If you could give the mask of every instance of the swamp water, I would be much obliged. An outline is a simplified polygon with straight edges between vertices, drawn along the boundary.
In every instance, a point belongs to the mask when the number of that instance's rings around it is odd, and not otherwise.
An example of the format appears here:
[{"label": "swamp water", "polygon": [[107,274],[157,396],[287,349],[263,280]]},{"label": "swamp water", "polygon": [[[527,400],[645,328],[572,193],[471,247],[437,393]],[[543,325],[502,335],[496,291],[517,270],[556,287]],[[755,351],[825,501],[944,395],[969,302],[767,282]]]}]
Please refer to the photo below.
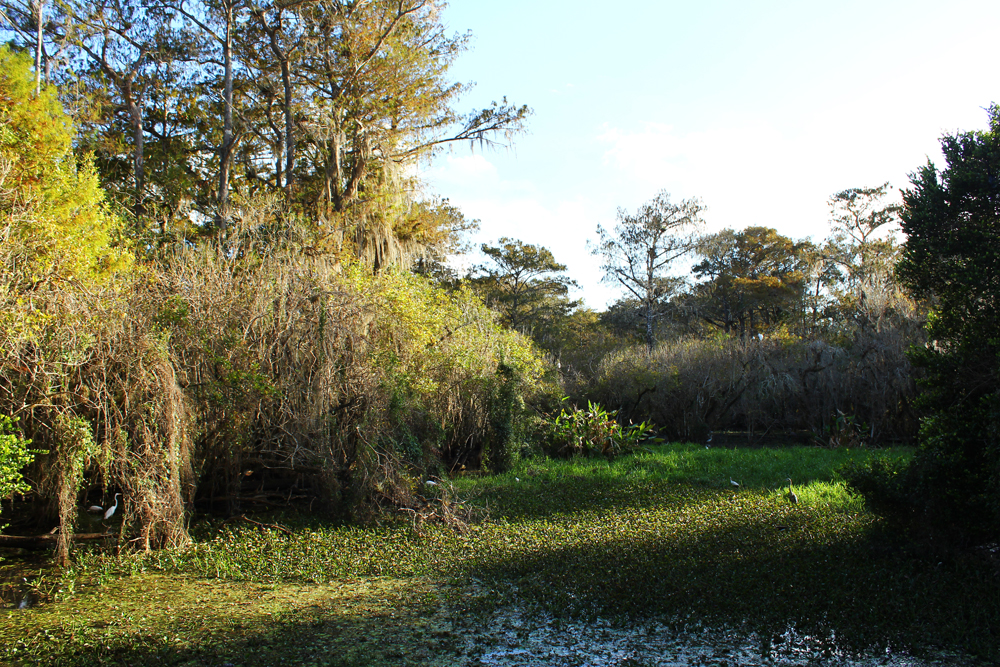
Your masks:
[{"label": "swamp water", "polygon": [[544,665],[554,667],[800,667],[824,666],[849,667],[967,667],[978,664],[975,659],[955,653],[938,652],[934,657],[917,658],[888,649],[859,657],[847,657],[833,641],[800,635],[791,629],[767,643],[757,636],[724,629],[701,627],[677,632],[663,624],[652,623],[623,627],[600,621],[588,623],[569,622],[545,616],[529,616],[516,611],[494,614],[487,623],[490,631],[482,635],[464,634],[462,644],[463,658],[452,663],[460,666],[517,667]]}]

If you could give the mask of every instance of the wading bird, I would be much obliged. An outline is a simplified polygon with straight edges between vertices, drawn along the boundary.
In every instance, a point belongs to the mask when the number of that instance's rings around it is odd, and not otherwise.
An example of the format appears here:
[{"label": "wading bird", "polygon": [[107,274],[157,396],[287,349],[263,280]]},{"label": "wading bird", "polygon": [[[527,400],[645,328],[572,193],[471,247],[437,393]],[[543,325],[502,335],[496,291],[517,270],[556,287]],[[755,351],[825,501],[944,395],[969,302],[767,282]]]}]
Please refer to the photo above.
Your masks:
[{"label": "wading bird", "polygon": [[92,505],[88,507],[87,506],[86,511],[92,513],[99,513],[104,511],[102,506],[96,505]]},{"label": "wading bird", "polygon": [[738,487],[741,485],[730,477],[730,482],[732,486],[737,487]]},{"label": "wading bird", "polygon": [[115,513],[117,509],[118,505],[118,499],[121,494],[116,492],[115,497],[115,501],[113,505],[106,510],[102,519],[106,520],[112,517]]},{"label": "wading bird", "polygon": [[789,477],[787,480],[789,486],[789,490],[786,496],[792,504],[798,504],[798,497],[794,492],[792,488],[792,482]]}]

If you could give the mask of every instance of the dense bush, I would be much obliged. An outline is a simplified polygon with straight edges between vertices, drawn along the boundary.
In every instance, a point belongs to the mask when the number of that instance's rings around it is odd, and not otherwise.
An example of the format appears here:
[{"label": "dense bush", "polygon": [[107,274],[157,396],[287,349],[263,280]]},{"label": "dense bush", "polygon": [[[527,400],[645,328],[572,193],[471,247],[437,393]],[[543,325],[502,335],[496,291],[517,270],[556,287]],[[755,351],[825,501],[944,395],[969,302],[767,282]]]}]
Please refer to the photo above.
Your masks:
[{"label": "dense bush", "polygon": [[850,461],[839,469],[839,473],[851,489],[859,493],[876,508],[898,510],[912,505],[913,501],[909,461],[899,458],[891,458],[884,455],[877,454],[863,461]]},{"label": "dense bush", "polygon": [[649,353],[639,345],[609,354],[600,362],[594,377],[571,383],[568,390],[576,400],[585,397],[619,409],[624,419],[652,421],[669,438],[703,441],[710,431],[739,430],[758,437],[782,431],[803,431],[828,445],[842,441],[845,422],[850,425],[857,444],[908,440],[915,435],[918,420],[911,403],[915,391],[912,368],[905,354],[908,346],[920,337],[919,324],[911,312],[893,315],[894,320],[856,329],[851,335],[811,339],[780,333],[763,338],[719,335],[709,338],[689,338],[660,343]]},{"label": "dense bush", "polygon": [[911,176],[911,188],[904,192],[903,228],[907,238],[899,272],[905,285],[919,295],[933,295],[935,302],[928,324],[929,345],[914,349],[913,360],[927,374],[919,398],[928,415],[920,427],[920,448],[914,464],[927,516],[950,533],[957,529],[971,539],[994,540],[1000,527],[1000,338],[996,337],[1000,324],[998,267],[1000,263],[1000,107],[992,105],[989,110],[989,131],[963,132],[941,138],[945,167],[939,171],[931,162]]},{"label": "dense bush", "polygon": [[[401,268],[375,271],[317,223],[292,214],[269,198],[248,202],[234,194],[226,233],[220,237],[176,240],[151,233],[134,234],[108,207],[87,160],[72,154],[73,127],[50,90],[34,93],[27,59],[0,49],[0,236],[0,414],[18,418],[25,437],[47,454],[36,459],[29,473],[34,482],[31,509],[18,515],[46,526],[59,519],[59,556],[65,561],[80,503],[122,495],[121,533],[146,548],[187,543],[186,518],[197,502],[207,508],[236,513],[249,502],[267,505],[304,497],[342,515],[382,503],[405,504],[417,474],[464,466],[502,468],[508,460],[524,409],[524,395],[539,380],[543,366],[527,339],[498,325],[497,316],[468,291],[447,292]],[[3,457],[5,479],[22,471],[21,448]]]},{"label": "dense bush", "polygon": [[32,461],[35,453],[29,449],[30,441],[23,438],[10,417],[0,414],[0,499],[9,498],[15,493],[24,493],[30,488],[25,481],[22,474],[22,469]]}]

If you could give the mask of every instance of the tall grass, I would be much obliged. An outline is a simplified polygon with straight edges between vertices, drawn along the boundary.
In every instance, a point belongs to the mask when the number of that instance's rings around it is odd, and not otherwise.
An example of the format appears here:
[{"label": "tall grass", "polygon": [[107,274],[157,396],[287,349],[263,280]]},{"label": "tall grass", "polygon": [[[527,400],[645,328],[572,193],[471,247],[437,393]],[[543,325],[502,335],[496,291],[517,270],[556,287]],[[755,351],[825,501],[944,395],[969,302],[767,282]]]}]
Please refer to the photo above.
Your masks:
[{"label": "tall grass", "polygon": [[915,317],[901,316],[878,327],[860,327],[849,336],[809,339],[788,335],[743,339],[725,336],[683,339],[660,343],[651,353],[641,345],[612,353],[603,358],[592,377],[579,376],[568,387],[576,401],[594,400],[636,422],[652,421],[671,439],[704,441],[709,431],[744,430],[758,443],[779,432],[804,432],[819,441],[838,446],[908,441],[916,432],[918,417],[911,404],[916,390],[913,372],[905,351],[923,336]]}]

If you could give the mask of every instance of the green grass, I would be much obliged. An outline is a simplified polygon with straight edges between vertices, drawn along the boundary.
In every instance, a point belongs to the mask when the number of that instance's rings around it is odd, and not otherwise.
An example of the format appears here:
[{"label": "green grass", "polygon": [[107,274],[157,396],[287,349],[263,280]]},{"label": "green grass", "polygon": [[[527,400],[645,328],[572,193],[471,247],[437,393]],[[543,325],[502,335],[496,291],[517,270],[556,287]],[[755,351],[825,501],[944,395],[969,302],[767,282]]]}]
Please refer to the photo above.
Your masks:
[{"label": "green grass", "polygon": [[[725,625],[768,638],[795,626],[800,632],[835,637],[840,648],[858,651],[890,644],[918,650],[946,645],[992,658],[999,657],[1000,586],[995,565],[975,553],[934,551],[893,531],[838,480],[834,470],[846,461],[866,457],[869,452],[804,448],[726,450],[670,444],[616,460],[527,460],[503,476],[455,479],[457,493],[485,510],[488,517],[460,532],[428,523],[416,530],[405,518],[370,527],[329,527],[315,517],[284,517],[296,529],[291,537],[247,526],[199,524],[197,544],[188,550],[116,557],[80,552],[74,569],[58,578],[48,573],[37,581],[63,587],[63,601],[27,613],[7,612],[8,629],[0,628],[0,659],[13,660],[11,640],[66,626],[64,610],[86,603],[97,617],[107,613],[98,592],[133,582],[174,582],[173,606],[185,607],[199,585],[209,590],[198,626],[183,633],[201,639],[182,645],[154,637],[176,635],[177,622],[168,617],[123,621],[112,628],[82,630],[18,649],[48,661],[70,654],[80,665],[95,657],[80,646],[120,644],[127,658],[129,643],[146,636],[145,655],[231,656],[249,641],[265,641],[307,662],[309,641],[342,642],[387,628],[385,618],[425,618],[446,609],[467,621],[514,604],[563,617],[630,619],[650,617]],[[417,598],[357,595],[350,614],[319,603],[302,606],[301,600],[348,583],[395,582],[422,592]],[[266,618],[252,605],[247,628],[226,631],[225,592],[253,590],[272,586],[272,596],[285,600]],[[438,656],[437,639],[414,635],[423,650]],[[795,506],[785,498],[789,476],[800,501]],[[343,664],[378,662],[364,652]],[[413,646],[384,649],[405,655]],[[287,595],[290,586],[310,594]],[[401,635],[381,643],[392,648]]]}]

